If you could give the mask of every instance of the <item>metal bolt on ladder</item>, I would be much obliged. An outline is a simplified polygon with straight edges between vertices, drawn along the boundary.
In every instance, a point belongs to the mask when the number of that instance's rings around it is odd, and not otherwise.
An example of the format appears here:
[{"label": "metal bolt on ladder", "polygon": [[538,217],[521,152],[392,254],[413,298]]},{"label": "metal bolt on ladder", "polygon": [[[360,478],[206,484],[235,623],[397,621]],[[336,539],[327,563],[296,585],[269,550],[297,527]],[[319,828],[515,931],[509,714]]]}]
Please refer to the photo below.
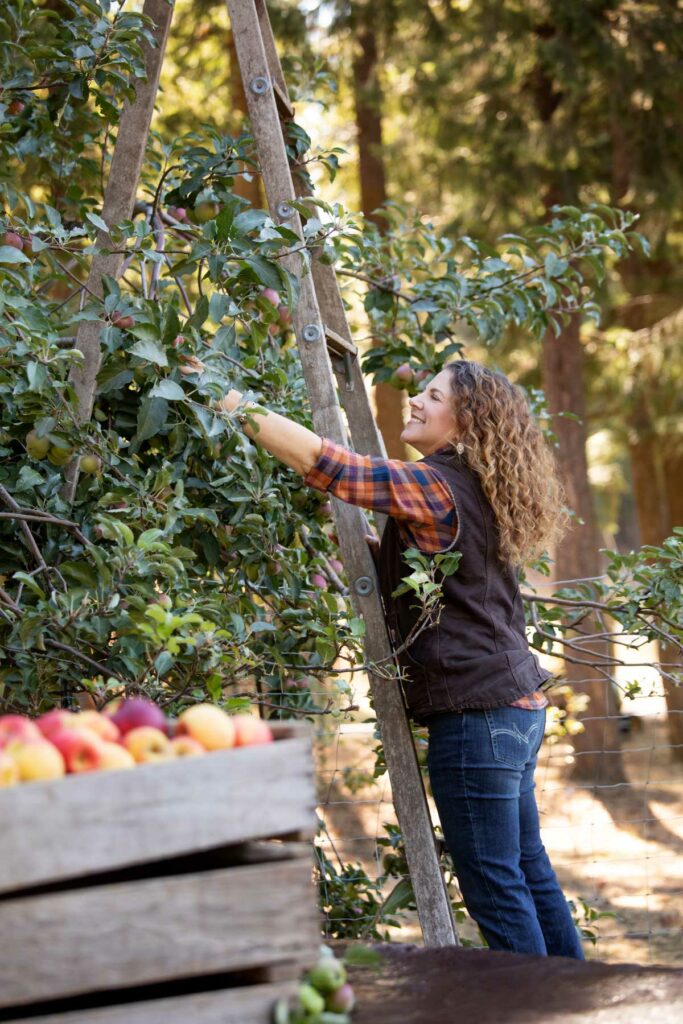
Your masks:
[{"label": "metal bolt on ladder", "polygon": [[[339,443],[348,444],[340,403],[345,411],[354,448],[384,458],[385,449],[374,420],[333,268],[313,259],[311,274],[301,274],[301,257],[294,252],[286,257],[287,269],[300,278],[300,301],[292,319],[317,433]],[[429,947],[459,944],[443,876],[440,869],[432,824],[399,684],[371,675],[370,680],[373,702],[384,745],[394,801],[403,837],[424,941]],[[226,0],[238,59],[244,85],[265,190],[272,219],[286,222],[303,239],[302,222],[292,203],[298,196],[286,150],[282,124],[294,116],[274,40],[265,0]],[[372,557],[365,539],[365,520],[361,510],[333,498],[333,512],[343,560],[349,577],[354,608],[366,623],[366,656],[370,663],[390,659],[392,655]]]}]

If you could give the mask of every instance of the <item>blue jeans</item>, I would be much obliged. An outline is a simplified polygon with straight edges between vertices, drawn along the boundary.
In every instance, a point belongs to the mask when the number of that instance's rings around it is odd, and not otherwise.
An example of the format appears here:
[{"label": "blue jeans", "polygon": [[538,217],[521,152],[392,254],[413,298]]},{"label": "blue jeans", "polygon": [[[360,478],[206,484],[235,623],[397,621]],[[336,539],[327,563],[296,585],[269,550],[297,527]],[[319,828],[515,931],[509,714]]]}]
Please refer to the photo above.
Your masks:
[{"label": "blue jeans", "polygon": [[437,714],[428,719],[429,738],[428,765],[431,787],[447,846],[452,858],[465,906],[481,931],[491,949],[584,959],[579,936],[540,836],[539,818],[534,793],[534,770],[544,731],[545,709],[533,710],[507,706],[489,710]]}]

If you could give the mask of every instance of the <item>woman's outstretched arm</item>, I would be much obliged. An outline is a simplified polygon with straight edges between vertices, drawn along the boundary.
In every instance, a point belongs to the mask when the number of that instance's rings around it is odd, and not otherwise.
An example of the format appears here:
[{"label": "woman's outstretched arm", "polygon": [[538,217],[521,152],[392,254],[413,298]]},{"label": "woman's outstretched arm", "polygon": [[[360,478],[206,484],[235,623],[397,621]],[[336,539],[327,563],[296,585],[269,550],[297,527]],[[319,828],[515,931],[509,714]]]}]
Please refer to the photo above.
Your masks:
[{"label": "woman's outstretched arm", "polygon": [[[248,418],[243,421],[244,432],[281,461],[303,476],[307,475],[317,463],[323,447],[322,438],[305,427],[275,412],[266,411],[262,413],[248,411]],[[216,408],[232,413],[238,407],[243,394],[235,389],[231,389],[229,393],[216,404]]]}]

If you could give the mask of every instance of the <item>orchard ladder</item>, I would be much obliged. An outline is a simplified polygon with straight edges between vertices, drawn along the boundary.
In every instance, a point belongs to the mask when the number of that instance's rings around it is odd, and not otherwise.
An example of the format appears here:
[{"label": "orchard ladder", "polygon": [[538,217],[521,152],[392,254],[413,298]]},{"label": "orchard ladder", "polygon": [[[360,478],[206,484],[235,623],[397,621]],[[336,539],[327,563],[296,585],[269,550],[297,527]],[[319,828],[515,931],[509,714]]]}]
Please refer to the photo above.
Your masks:
[{"label": "orchard ladder", "polygon": [[[288,270],[299,277],[301,289],[298,307],[293,313],[293,324],[317,433],[339,443],[348,444],[340,403],[345,411],[354,448],[364,453],[385,457],[383,441],[375,423],[333,268],[313,259],[311,274],[303,274],[302,258],[294,252],[285,259]],[[445,884],[440,868],[432,823],[399,684],[372,674],[370,680],[374,707],[382,737],[394,801],[404,841],[424,941],[429,947],[459,944]],[[303,195],[301,187],[295,187],[285,145],[283,125],[294,116],[276,49],[265,0],[226,0],[266,195],[273,220],[292,229],[303,239],[302,222],[291,202]],[[365,540],[365,519],[361,510],[333,498],[333,512],[343,560],[351,586],[352,603],[366,623],[366,655],[369,663],[390,663],[392,653],[371,553]]]}]

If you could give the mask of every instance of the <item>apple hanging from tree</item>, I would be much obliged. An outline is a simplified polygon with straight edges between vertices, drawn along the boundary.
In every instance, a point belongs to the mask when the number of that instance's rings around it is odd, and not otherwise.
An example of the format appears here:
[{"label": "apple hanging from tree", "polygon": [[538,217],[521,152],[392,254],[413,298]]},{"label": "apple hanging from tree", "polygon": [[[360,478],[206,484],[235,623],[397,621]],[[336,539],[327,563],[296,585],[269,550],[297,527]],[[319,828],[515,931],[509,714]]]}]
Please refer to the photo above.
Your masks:
[{"label": "apple hanging from tree", "polygon": [[50,442],[47,436],[39,436],[36,430],[33,429],[26,434],[25,442],[27,453],[32,460],[39,461],[43,460],[47,456],[50,446]]},{"label": "apple hanging from tree", "polygon": [[414,378],[414,372],[408,363],[404,363],[397,368],[392,375],[389,382],[392,386],[400,390],[407,390],[413,382]]}]

